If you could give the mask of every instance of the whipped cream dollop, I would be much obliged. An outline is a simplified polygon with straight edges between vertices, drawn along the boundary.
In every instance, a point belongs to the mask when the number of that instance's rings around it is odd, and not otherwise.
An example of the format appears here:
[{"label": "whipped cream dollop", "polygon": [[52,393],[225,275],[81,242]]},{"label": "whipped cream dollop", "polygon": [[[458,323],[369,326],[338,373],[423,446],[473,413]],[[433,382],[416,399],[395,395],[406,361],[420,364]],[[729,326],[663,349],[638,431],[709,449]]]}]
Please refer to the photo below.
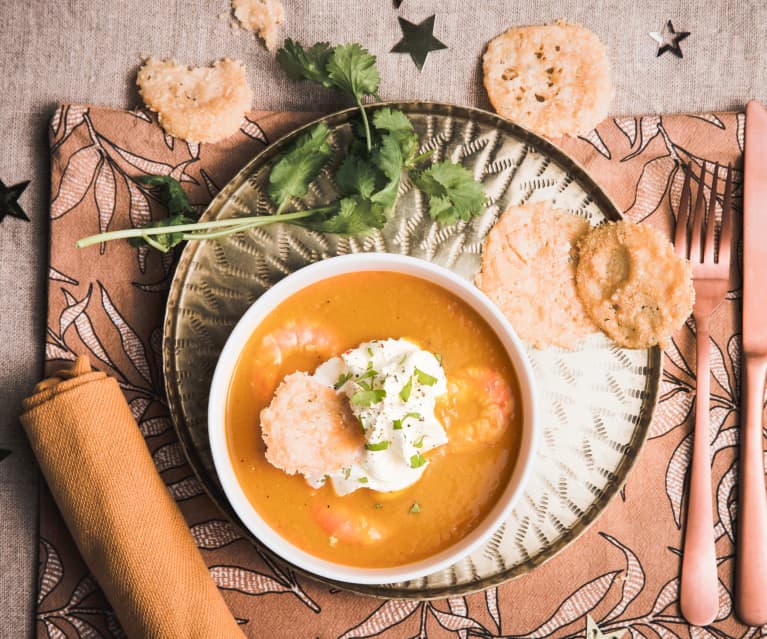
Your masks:
[{"label": "whipped cream dollop", "polygon": [[320,365],[314,373],[314,378],[346,395],[352,412],[359,422],[365,438],[365,450],[358,461],[337,472],[305,477],[311,485],[318,486],[330,480],[338,495],[344,495],[364,487],[379,491],[398,491],[418,481],[429,463],[423,454],[448,442],[445,430],[434,414],[436,398],[447,392],[447,381],[438,356],[405,339],[389,339],[366,342]]}]

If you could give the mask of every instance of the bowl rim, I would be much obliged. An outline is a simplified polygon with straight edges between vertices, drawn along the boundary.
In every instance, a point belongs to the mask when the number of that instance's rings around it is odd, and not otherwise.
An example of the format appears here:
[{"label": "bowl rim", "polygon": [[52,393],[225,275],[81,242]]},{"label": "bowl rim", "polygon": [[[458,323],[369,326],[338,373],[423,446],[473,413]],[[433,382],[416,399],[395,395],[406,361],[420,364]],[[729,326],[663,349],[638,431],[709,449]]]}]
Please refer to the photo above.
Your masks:
[{"label": "bowl rim", "polygon": [[[539,412],[536,380],[523,344],[506,318],[490,299],[469,281],[446,268],[422,259],[393,253],[354,253],[325,259],[303,267],[282,279],[259,297],[238,321],[219,355],[211,384],[208,405],[208,434],[214,466],[226,498],[245,528],[274,553],[305,571],[324,578],[353,584],[382,585],[410,580],[443,570],[463,559],[478,549],[509,516],[530,475],[539,439]],[[383,271],[402,273],[424,279],[453,293],[478,313],[500,340],[514,368],[519,385],[523,410],[520,447],[507,487],[489,513],[468,535],[435,555],[413,562],[385,568],[362,568],[324,560],[301,549],[278,534],[260,515],[247,498],[236,476],[229,451],[226,433],[226,401],[232,374],[245,344],[261,321],[280,303],[299,291],[320,281],[348,273]]]}]

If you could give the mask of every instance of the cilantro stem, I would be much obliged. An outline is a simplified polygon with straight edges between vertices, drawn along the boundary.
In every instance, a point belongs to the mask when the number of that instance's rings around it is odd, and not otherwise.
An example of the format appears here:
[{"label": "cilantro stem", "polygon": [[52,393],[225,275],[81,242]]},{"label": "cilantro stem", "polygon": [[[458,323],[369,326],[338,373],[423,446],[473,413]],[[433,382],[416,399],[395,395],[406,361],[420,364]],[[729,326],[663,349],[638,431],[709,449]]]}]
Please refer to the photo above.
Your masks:
[{"label": "cilantro stem", "polygon": [[370,129],[366,111],[363,105],[362,101],[360,97],[355,95],[356,100],[362,116],[363,122],[364,127],[366,135],[367,147],[368,152],[370,153],[372,149],[372,143]]},{"label": "cilantro stem", "polygon": [[312,209],[288,213],[260,216],[250,216],[203,222],[197,222],[172,226],[161,226],[124,229],[102,233],[83,238],[76,242],[76,247],[83,248],[104,242],[118,239],[139,238],[147,239],[151,236],[166,235],[174,233],[181,233],[185,235],[184,239],[211,239],[207,236],[214,234],[202,234],[197,232],[212,229],[225,229],[226,232],[215,233],[217,237],[249,228],[280,222],[285,222],[309,217],[317,213],[326,211],[327,207]]}]

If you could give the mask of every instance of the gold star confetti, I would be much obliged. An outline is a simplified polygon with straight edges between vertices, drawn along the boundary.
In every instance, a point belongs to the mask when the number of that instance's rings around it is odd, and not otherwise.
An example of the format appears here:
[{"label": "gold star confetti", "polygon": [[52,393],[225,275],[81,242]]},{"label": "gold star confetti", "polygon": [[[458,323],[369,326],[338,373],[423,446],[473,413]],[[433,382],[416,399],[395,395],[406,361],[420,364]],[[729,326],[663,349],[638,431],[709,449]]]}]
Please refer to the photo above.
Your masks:
[{"label": "gold star confetti", "polygon": [[29,221],[28,217],[17,201],[30,182],[28,181],[22,182],[18,184],[8,187],[0,179],[0,223],[8,215],[22,220]]},{"label": "gold star confetti", "polygon": [[658,43],[658,47],[656,57],[661,55],[667,51],[671,51],[677,57],[682,58],[683,56],[679,43],[690,35],[690,32],[676,32],[670,19],[666,24],[661,32],[650,32],[649,36]]},{"label": "gold star confetti", "polygon": [[429,52],[444,49],[448,47],[433,36],[433,32],[435,20],[435,15],[433,15],[417,25],[399,17],[400,26],[404,36],[390,51],[396,53],[408,53],[417,67],[421,72]]}]

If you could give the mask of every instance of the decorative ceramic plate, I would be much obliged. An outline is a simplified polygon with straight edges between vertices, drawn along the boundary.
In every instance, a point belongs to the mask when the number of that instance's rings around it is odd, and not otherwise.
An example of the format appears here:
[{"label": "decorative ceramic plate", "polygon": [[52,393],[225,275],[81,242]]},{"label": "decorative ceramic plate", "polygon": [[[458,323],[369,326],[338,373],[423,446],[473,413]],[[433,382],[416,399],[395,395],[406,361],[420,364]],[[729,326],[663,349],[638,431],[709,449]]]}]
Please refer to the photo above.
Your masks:
[{"label": "decorative ceramic plate", "polygon": [[[484,212],[470,222],[443,228],[430,220],[423,196],[403,179],[394,216],[382,230],[362,239],[321,234],[290,225],[274,224],[217,240],[189,243],[183,251],[168,298],[164,345],[165,379],[171,414],[189,460],[210,496],[233,521],[237,521],[218,483],[209,450],[206,419],[208,391],[218,356],[233,326],[257,297],[286,275],[310,263],[335,255],[364,251],[383,251],[406,254],[433,261],[471,280],[478,273],[483,240],[506,206],[544,200],[587,218],[591,223],[620,218],[620,212],[586,172],[554,145],[512,123],[482,110],[432,103],[399,103],[390,105],[407,112],[421,140],[421,152],[433,150],[435,160],[450,159],[463,164],[482,180],[490,203]],[[646,437],[657,397],[661,368],[660,350],[622,350],[600,334],[591,337],[574,353],[558,349],[528,350],[541,392],[541,441],[530,480],[514,512],[482,549],[444,571],[414,581],[383,586],[335,585],[373,596],[426,598],[461,594],[492,586],[531,570],[559,552],[589,526],[623,485]],[[205,219],[274,212],[264,189],[275,157],[311,124],[281,139],[252,160],[217,196],[205,214]],[[345,148],[359,111],[351,109],[322,118],[332,130],[334,148]],[[308,206],[323,204],[330,195],[333,166],[322,172],[311,189]]]}]

